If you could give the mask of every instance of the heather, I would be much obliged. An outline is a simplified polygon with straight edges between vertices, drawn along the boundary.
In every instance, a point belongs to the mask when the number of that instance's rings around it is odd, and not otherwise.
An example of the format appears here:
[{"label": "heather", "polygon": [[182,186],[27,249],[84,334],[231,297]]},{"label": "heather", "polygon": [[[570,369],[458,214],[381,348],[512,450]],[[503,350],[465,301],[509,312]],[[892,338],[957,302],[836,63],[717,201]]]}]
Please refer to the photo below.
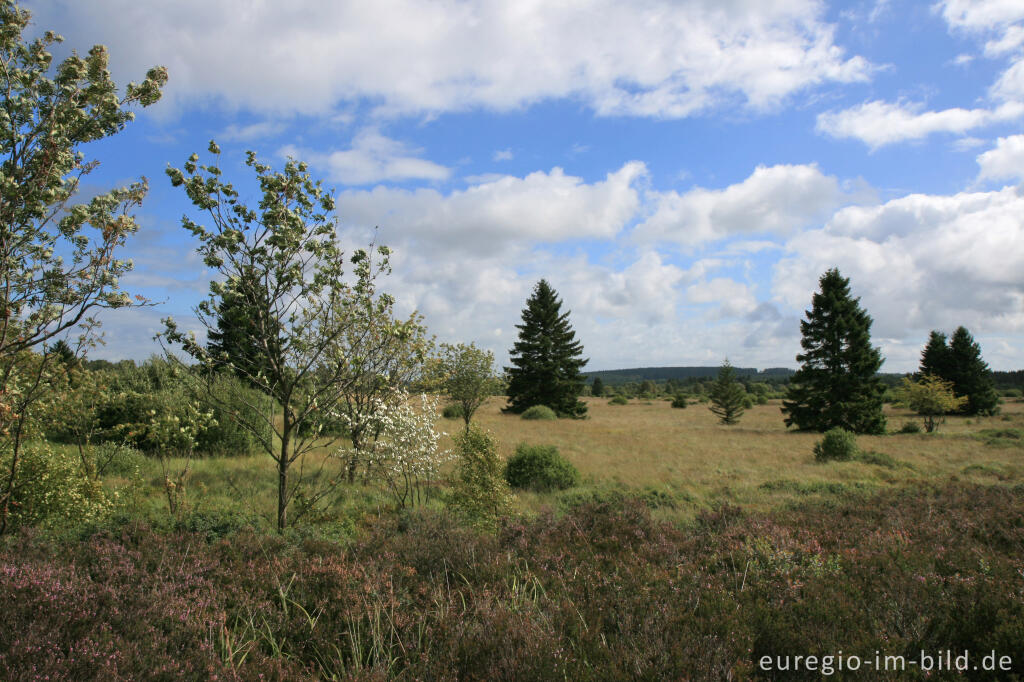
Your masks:
[{"label": "heather", "polygon": [[505,517],[495,532],[481,531],[437,510],[422,509],[401,515],[364,515],[353,538],[339,540],[317,531],[281,535],[228,524],[219,532],[187,531],[187,523],[155,527],[127,519],[62,537],[27,529],[5,541],[0,556],[3,577],[0,674],[5,679],[467,679],[741,679],[758,676],[756,662],[765,655],[842,651],[915,655],[922,649],[1019,652],[1024,644],[1024,598],[1019,587],[1024,555],[1024,504],[1020,489],[954,484],[890,489],[867,498],[838,496],[760,514],[727,505],[705,510],[684,524],[653,520],[646,505],[632,500],[580,505],[561,515],[546,510],[533,518]]}]

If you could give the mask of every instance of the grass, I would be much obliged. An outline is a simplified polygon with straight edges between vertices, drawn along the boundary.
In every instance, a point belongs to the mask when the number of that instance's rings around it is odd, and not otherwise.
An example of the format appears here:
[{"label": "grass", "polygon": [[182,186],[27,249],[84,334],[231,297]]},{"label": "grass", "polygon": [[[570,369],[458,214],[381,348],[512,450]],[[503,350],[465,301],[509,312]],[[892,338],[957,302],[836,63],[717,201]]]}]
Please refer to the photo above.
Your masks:
[{"label": "grass", "polygon": [[[724,501],[762,511],[784,506],[804,493],[785,486],[773,486],[776,481],[794,481],[826,491],[835,485],[875,489],[914,483],[959,480],[991,484],[994,478],[988,471],[997,468],[1009,483],[1024,481],[1024,468],[1018,463],[1019,455],[1003,445],[1024,443],[1011,437],[1024,428],[1024,404],[1004,403],[1002,416],[984,418],[948,417],[935,434],[891,434],[858,437],[858,445],[865,455],[851,462],[816,463],[811,450],[822,435],[786,430],[777,400],[748,409],[737,426],[723,426],[702,404],[675,411],[666,400],[611,407],[604,398],[588,398],[588,419],[550,422],[526,422],[502,413],[503,399],[491,398],[476,414],[473,422],[495,433],[505,457],[510,456],[518,443],[553,445],[579,469],[587,485],[667,490],[682,501],[669,513],[685,517]],[[917,417],[908,410],[885,407],[892,430]],[[520,496],[524,507],[535,510],[551,501],[546,496]]]}]

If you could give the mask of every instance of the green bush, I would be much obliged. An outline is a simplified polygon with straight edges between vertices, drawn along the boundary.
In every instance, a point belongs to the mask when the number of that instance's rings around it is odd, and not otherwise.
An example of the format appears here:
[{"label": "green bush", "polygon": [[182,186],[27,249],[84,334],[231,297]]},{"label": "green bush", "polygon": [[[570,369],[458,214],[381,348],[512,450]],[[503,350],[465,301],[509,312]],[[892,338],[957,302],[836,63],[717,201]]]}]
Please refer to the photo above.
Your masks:
[{"label": "green bush", "polygon": [[522,443],[517,446],[515,454],[508,460],[505,469],[505,479],[511,487],[539,491],[564,490],[574,486],[579,482],[580,476],[578,470],[558,453],[557,447],[550,445],[527,445]]},{"label": "green bush", "polygon": [[553,420],[557,419],[557,415],[551,408],[544,405],[537,405],[529,408],[522,413],[521,418],[529,420]]},{"label": "green bush", "polygon": [[478,525],[489,528],[495,527],[502,516],[508,512],[511,502],[507,484],[501,474],[501,459],[497,452],[497,443],[491,434],[471,425],[467,430],[461,432],[453,438],[457,455],[457,473],[449,498],[451,507]]},{"label": "green bush", "polygon": [[[114,506],[99,480],[90,479],[83,471],[78,456],[52,449],[49,445],[32,444],[22,450],[18,465],[14,491],[10,502],[11,510],[10,519],[12,527],[29,526],[58,527],[96,520],[107,514]],[[7,469],[10,465],[10,455],[0,459],[0,465]]]},{"label": "green bush", "polygon": [[442,416],[447,419],[462,419],[464,415],[463,407],[459,404],[450,404],[445,406],[442,412]]},{"label": "green bush", "polygon": [[263,419],[262,414],[268,414],[271,399],[231,374],[223,373],[214,380],[212,391],[217,398],[217,402],[207,402],[207,409],[212,409],[214,421],[199,433],[197,439],[197,453],[218,456],[247,456],[260,447],[259,440],[251,430],[240,425],[237,416],[260,431],[259,436],[268,443],[271,438],[271,426]]},{"label": "green bush", "polygon": [[825,432],[824,437],[814,448],[815,459],[820,462],[832,460],[845,461],[853,459],[858,451],[854,434],[844,429],[837,427]]},{"label": "green bush", "polygon": [[629,403],[628,398],[622,395],[617,395],[609,400],[609,405],[625,405]]},{"label": "green bush", "polygon": [[899,433],[904,434],[913,434],[920,433],[922,429],[919,423],[915,421],[908,421],[904,422],[899,430]]},{"label": "green bush", "polygon": [[93,456],[99,473],[104,476],[131,477],[147,464],[145,456],[137,450],[121,443],[108,442],[93,446]]},{"label": "green bush", "polygon": [[672,399],[671,406],[673,408],[686,408],[688,404],[686,396],[682,395],[677,395]]}]

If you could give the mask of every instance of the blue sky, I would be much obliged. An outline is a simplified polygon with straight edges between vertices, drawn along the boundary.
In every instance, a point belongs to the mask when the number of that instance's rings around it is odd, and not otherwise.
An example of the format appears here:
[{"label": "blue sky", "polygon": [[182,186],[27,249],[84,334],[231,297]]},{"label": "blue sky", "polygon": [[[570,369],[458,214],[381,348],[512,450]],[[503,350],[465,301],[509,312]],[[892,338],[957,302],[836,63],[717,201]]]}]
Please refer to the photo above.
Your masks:
[{"label": "blue sky", "polygon": [[27,1],[37,29],[62,33],[66,50],[108,45],[117,83],[140,80],[151,65],[167,66],[171,78],[160,103],[143,111],[123,133],[84,150],[103,164],[90,178],[96,188],[148,176],[152,190],[137,216],[141,228],[126,250],[137,268],[123,283],[161,305],[103,315],[107,343],[92,356],[142,359],[159,349],[151,339],[169,314],[187,328],[210,279],[180,221],[183,212],[196,217],[182,192],[171,187],[163,171],[218,140],[227,177],[245,186],[244,151],[251,148],[276,167],[289,155],[305,160],[336,192],[341,238],[351,248],[375,238],[395,250],[394,271],[384,284],[405,312],[418,309],[439,341],[476,341],[505,361],[525,299],[542,276],[560,292],[593,369],[662,365],[720,364],[796,367],[801,317],[823,271],[838,266],[874,320],[873,339],[887,358],[884,371],[913,370],[929,331],[969,327],[993,369],[1024,368],[1024,3],[1019,0],[948,0],[933,4],[896,0],[832,3],[803,0],[503,2],[390,0],[368,3],[250,0],[142,2],[135,0]]}]

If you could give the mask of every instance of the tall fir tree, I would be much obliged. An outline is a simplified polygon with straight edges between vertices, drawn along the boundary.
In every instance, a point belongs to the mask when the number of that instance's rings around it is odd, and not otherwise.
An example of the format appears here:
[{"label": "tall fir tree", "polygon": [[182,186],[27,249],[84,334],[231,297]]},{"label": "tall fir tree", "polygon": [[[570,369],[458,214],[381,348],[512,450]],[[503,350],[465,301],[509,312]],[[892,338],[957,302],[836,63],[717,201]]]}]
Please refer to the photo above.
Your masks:
[{"label": "tall fir tree", "polygon": [[727,358],[719,370],[716,381],[712,384],[709,394],[710,404],[709,409],[718,417],[721,424],[732,425],[737,424],[744,411],[744,400],[747,394],[741,383],[737,381],[735,371]]},{"label": "tall fir tree", "polygon": [[933,330],[930,334],[929,339],[922,353],[918,376],[923,377],[929,375],[950,381],[951,360],[946,334]]},{"label": "tall fir tree", "polygon": [[510,353],[511,367],[506,368],[508,379],[508,405],[506,411],[520,413],[535,405],[546,405],[561,416],[579,418],[586,414],[586,405],[578,399],[584,384],[584,378],[580,371],[588,360],[582,358],[582,344],[575,339],[575,333],[568,322],[569,312],[561,313],[561,301],[545,279],[541,279],[535,287],[522,313],[522,323],[518,325],[519,337]]},{"label": "tall fir tree", "polygon": [[998,395],[995,390],[992,374],[986,362],[982,359],[980,346],[965,327],[959,326],[950,339],[948,351],[949,359],[949,375],[941,377],[953,383],[954,394],[959,397],[966,397],[967,401],[960,410],[960,414],[975,415],[990,415],[995,413],[999,402]]},{"label": "tall fir tree", "polygon": [[827,271],[819,280],[820,292],[814,294],[811,309],[801,323],[803,353],[796,356],[802,367],[791,377],[788,398],[783,404],[786,425],[803,430],[825,431],[837,427],[858,433],[884,433],[885,419],[882,412],[884,386],[877,375],[883,361],[879,349],[872,347],[870,341],[871,317],[859,306],[859,299],[851,296],[848,279],[842,277],[836,268]]}]

